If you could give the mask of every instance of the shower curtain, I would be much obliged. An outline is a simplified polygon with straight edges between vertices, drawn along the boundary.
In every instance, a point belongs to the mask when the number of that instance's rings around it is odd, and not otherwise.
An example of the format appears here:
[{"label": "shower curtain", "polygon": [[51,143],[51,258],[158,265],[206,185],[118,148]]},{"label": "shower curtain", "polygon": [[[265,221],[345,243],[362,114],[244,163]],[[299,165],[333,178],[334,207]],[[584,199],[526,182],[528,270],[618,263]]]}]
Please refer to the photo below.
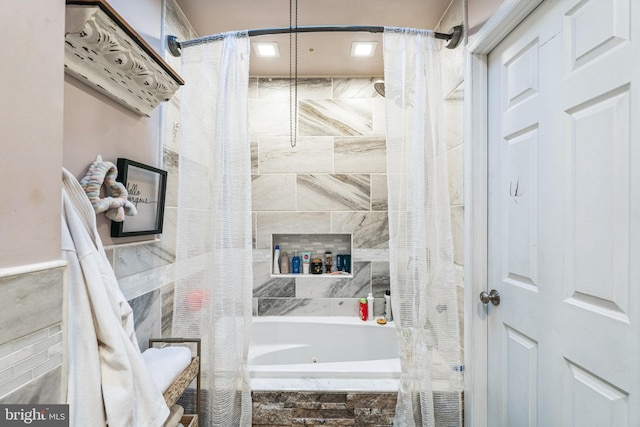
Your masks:
[{"label": "shower curtain", "polygon": [[200,337],[202,341],[201,380],[201,426],[251,426],[251,400],[247,358],[252,311],[252,249],[250,148],[248,129],[249,38],[246,32],[224,33],[219,39],[183,49],[182,74],[186,83],[180,94],[181,124],[179,170],[179,193],[173,331],[174,336]]},{"label": "shower curtain", "polygon": [[445,425],[449,427],[461,425],[461,400],[462,382],[456,285],[454,278],[448,185],[446,143],[442,137],[443,105],[438,44],[431,31],[391,28],[384,28],[384,58],[387,142],[387,159],[390,248],[390,275],[393,313],[396,324],[401,365],[401,376],[394,425],[404,427]]}]

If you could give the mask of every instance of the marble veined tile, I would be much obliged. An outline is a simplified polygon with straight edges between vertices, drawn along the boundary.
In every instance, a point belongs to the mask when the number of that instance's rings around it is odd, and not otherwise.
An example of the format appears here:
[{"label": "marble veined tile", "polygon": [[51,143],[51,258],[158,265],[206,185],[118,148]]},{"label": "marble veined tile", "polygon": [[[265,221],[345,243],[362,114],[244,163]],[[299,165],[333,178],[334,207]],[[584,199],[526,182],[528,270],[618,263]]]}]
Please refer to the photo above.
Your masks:
[{"label": "marble veined tile", "polygon": [[272,136],[286,136],[290,134],[290,116],[289,103],[288,99],[256,99],[254,100],[249,100],[249,111],[248,115],[249,125],[249,135],[253,137]]},{"label": "marble veined tile", "polygon": [[448,150],[463,143],[463,131],[464,133],[463,124],[463,101],[458,99],[446,99],[443,104],[444,124],[444,136],[446,140]]},{"label": "marble veined tile", "polygon": [[366,174],[299,174],[297,178],[297,209],[303,211],[333,211],[356,210],[370,210],[370,176]]},{"label": "marble veined tile", "polygon": [[251,225],[252,223],[252,248],[255,249],[257,248],[257,214],[254,212],[252,212]]},{"label": "marble veined tile", "polygon": [[283,173],[333,173],[333,137],[297,137],[296,147],[291,147],[291,139],[287,137],[261,137],[259,144],[259,168],[260,174]]},{"label": "marble veined tile", "polygon": [[257,249],[264,249],[271,248],[271,234],[289,234],[330,233],[330,212],[258,212],[257,217]]},{"label": "marble veined tile", "polygon": [[0,345],[47,327],[62,322],[63,312],[62,312],[65,276],[65,267],[25,273],[13,276],[0,277],[0,288],[2,292],[3,307],[0,311],[0,335]]},{"label": "marble veined tile", "polygon": [[256,175],[252,176],[252,211],[294,211],[296,207],[296,176],[292,174],[288,175],[266,175]]},{"label": "marble veined tile", "polygon": [[[297,81],[297,93],[298,99],[319,98],[331,98],[332,88],[332,83],[330,78],[304,78]],[[291,94],[290,90],[293,83],[289,78],[259,78],[258,83],[258,88],[259,98],[264,99],[271,98],[290,99]]]},{"label": "marble veined tile", "polygon": [[386,290],[390,290],[390,271],[389,262],[371,262],[372,278],[372,292],[374,297],[383,298]]},{"label": "marble veined tile", "polygon": [[332,232],[337,233],[353,233],[353,248],[367,248],[371,249],[380,248],[388,248],[389,241],[388,212],[332,212]]},{"label": "marble veined tile", "polygon": [[352,258],[356,261],[364,261],[385,262],[389,262],[389,251],[388,247],[384,248],[352,248]]},{"label": "marble veined tile", "polygon": [[386,136],[386,111],[385,98],[380,97],[373,100],[373,134],[376,136]]},{"label": "marble veined tile", "polygon": [[251,174],[259,174],[259,138],[253,136],[250,140],[250,145],[251,167]]},{"label": "marble veined tile", "polygon": [[388,199],[387,176],[386,174],[371,174],[371,209],[374,211],[388,211]]},{"label": "marble veined tile", "polygon": [[154,243],[143,244],[131,246],[115,247],[115,264],[114,271],[117,278],[121,278],[126,277],[143,272],[175,262],[175,246],[171,248],[155,241]]},{"label": "marble veined tile", "polygon": [[181,40],[191,39],[197,37],[197,34],[188,21],[183,12],[175,0],[167,0],[165,8],[166,13],[165,24],[169,34],[177,36]]},{"label": "marble veined tile", "polygon": [[177,152],[169,149],[167,147],[163,147],[163,164],[162,168],[167,171],[166,193],[165,200],[165,206],[169,206],[178,207],[178,179],[179,175],[178,170],[179,160],[179,156]]},{"label": "marble veined tile", "polygon": [[175,262],[177,229],[177,225],[178,207],[166,207],[164,211],[163,229],[163,233],[159,236],[161,249],[163,253],[167,254],[168,258],[171,262]]},{"label": "marble veined tile", "polygon": [[359,317],[359,302],[360,298],[336,298],[332,300],[332,305],[333,309],[332,316],[348,316]]},{"label": "marble veined tile", "polygon": [[447,152],[448,167],[449,197],[451,206],[462,205],[464,204],[464,181],[463,174],[464,176],[463,165],[463,145],[460,145]]},{"label": "marble veined tile", "polygon": [[148,338],[161,337],[162,323],[162,308],[161,291],[159,289],[128,301],[133,311],[135,331],[141,351],[143,351],[148,348]]},{"label": "marble veined tile", "polygon": [[160,137],[164,148],[172,150],[175,152],[179,152],[179,143],[180,135],[179,131],[180,121],[180,99],[174,95],[170,100],[163,105],[162,114],[162,129]]},{"label": "marble veined tile", "polygon": [[304,136],[368,136],[373,134],[372,121],[372,103],[370,99],[320,99],[316,100],[300,100],[299,105],[298,119],[299,127],[299,135]]},{"label": "marble veined tile", "polygon": [[248,97],[248,99],[257,99],[258,97],[258,79],[256,78],[249,78]]},{"label": "marble veined tile", "polygon": [[332,304],[331,299],[306,299],[284,298],[260,298],[258,301],[258,316],[273,315],[310,316],[330,316],[332,312]]},{"label": "marble veined tile", "polygon": [[353,265],[354,270],[353,278],[340,278],[340,279],[328,277],[324,278],[303,277],[297,278],[296,291],[296,297],[301,298],[359,298],[366,297],[370,291],[371,275],[371,263],[367,262],[355,262]]},{"label": "marble veined tile", "polygon": [[25,381],[23,386],[17,388],[7,394],[0,392],[3,396],[0,400],[0,404],[14,404],[18,402],[21,404],[63,404],[66,398],[62,394],[62,389],[61,385],[63,380],[62,373],[62,368],[60,365],[29,381]]},{"label": "marble veined tile", "polygon": [[161,288],[161,301],[162,305],[161,314],[161,329],[162,337],[170,337],[172,333],[173,314],[174,306],[175,283],[171,283]]},{"label": "marble veined tile", "polygon": [[336,173],[386,173],[386,139],[382,137],[334,137],[334,165]]},{"label": "marble veined tile", "polygon": [[333,78],[333,98],[375,98],[381,96],[375,91],[374,84],[378,78],[364,78],[359,77],[355,78]]},{"label": "marble veined tile", "polygon": [[453,243],[453,247],[454,263],[460,265],[464,265],[464,206],[451,207],[451,224]]},{"label": "marble veined tile", "polygon": [[253,297],[256,298],[290,297],[291,298],[296,297],[295,286],[295,278],[272,278],[253,289]]},{"label": "marble veined tile", "polygon": [[296,297],[295,283],[295,279],[290,277],[271,277],[272,262],[270,258],[266,261],[256,261],[256,252],[269,252],[265,250],[254,250],[254,260],[252,264],[253,270],[253,298],[278,297]]},{"label": "marble veined tile", "polygon": [[[452,50],[448,50],[448,54],[442,56],[441,64],[442,70],[442,84],[443,94],[447,94],[454,90],[464,79],[464,51],[463,42],[458,47]],[[446,32],[452,27],[463,22],[464,18],[464,2],[451,2],[451,4],[442,18],[439,24],[439,30]]]}]

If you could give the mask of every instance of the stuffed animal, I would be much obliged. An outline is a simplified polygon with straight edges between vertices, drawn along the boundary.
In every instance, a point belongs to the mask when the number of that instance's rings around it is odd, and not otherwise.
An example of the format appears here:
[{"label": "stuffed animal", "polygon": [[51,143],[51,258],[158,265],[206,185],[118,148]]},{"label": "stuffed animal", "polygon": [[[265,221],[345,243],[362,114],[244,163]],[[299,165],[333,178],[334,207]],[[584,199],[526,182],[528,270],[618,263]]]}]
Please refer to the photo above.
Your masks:
[{"label": "stuffed animal", "polygon": [[[120,222],[124,221],[125,215],[129,216],[133,216],[137,214],[136,208],[132,203],[128,201],[128,192],[122,183],[115,181],[118,173],[116,166],[110,162],[104,162],[99,154],[96,159],[90,166],[87,173],[80,183],[88,197],[96,213],[104,212],[107,217],[113,221]],[[106,197],[101,198],[101,187],[104,186]]]}]

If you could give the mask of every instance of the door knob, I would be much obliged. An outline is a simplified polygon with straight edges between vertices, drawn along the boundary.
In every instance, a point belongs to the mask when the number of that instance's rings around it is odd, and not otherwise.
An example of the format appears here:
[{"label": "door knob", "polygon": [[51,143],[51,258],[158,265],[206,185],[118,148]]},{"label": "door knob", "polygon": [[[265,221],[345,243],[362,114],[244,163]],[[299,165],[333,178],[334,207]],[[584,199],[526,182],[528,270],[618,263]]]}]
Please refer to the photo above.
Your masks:
[{"label": "door knob", "polygon": [[500,303],[500,295],[498,291],[494,289],[488,293],[485,291],[481,292],[479,296],[480,300],[483,304],[488,304],[490,301],[494,306],[498,306]]}]

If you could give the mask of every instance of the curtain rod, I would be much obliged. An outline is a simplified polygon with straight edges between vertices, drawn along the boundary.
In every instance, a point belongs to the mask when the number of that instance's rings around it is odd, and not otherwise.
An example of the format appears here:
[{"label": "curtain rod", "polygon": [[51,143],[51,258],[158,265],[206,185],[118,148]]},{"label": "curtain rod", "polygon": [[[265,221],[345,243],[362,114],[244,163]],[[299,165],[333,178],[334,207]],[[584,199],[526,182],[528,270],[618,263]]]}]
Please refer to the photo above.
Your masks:
[{"label": "curtain rod", "polygon": [[[331,26],[311,26],[289,27],[280,27],[249,30],[248,33],[249,37],[267,35],[295,33],[334,32],[361,32],[380,33],[384,32],[385,26],[367,26],[333,25]],[[167,36],[167,43],[169,51],[172,55],[177,57],[181,55],[180,50],[182,47],[186,47],[222,38],[222,34],[214,34],[180,42],[176,36],[171,35]],[[441,39],[447,41],[446,47],[450,49],[456,48],[459,44],[462,38],[463,26],[459,25],[450,29],[449,33],[434,32],[434,38]]]}]

